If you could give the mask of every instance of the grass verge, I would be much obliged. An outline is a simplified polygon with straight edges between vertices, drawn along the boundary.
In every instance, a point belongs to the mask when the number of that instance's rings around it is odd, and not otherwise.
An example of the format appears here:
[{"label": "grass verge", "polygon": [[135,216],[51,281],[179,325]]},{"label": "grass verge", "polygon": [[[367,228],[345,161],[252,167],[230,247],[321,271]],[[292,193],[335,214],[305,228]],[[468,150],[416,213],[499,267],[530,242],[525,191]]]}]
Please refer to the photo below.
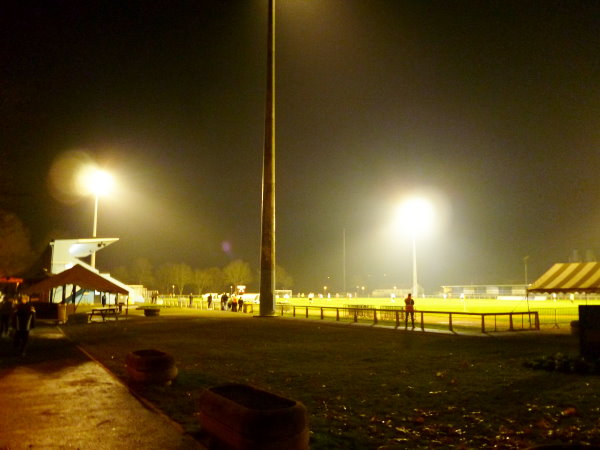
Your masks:
[{"label": "grass verge", "polygon": [[511,333],[498,337],[455,336],[280,318],[263,319],[223,312],[186,312],[183,316],[175,308],[158,317],[148,318],[132,315],[129,320],[99,324],[65,325],[66,334],[126,382],[125,355],[132,350],[154,348],[170,353],[175,357],[180,374],[170,387],[145,388],[140,393],[193,434],[198,433],[197,398],[202,389],[228,382],[246,383],[304,402],[310,414],[311,449],[342,448],[520,448],[543,443],[576,443],[600,445],[600,377],[530,370],[523,365],[528,360],[557,353],[578,354],[577,339],[571,336],[534,333]]}]

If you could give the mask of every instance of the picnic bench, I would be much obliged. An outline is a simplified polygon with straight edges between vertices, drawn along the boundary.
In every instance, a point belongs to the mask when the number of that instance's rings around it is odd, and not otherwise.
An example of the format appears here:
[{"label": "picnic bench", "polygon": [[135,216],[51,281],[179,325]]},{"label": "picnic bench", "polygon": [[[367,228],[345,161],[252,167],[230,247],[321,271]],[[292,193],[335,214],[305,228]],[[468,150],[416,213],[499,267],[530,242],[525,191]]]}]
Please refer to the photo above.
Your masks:
[{"label": "picnic bench", "polygon": [[110,307],[94,308],[88,313],[88,323],[91,322],[94,316],[101,317],[103,322],[105,322],[107,318],[114,317],[117,321],[120,312],[120,308],[115,306],[116,307]]}]

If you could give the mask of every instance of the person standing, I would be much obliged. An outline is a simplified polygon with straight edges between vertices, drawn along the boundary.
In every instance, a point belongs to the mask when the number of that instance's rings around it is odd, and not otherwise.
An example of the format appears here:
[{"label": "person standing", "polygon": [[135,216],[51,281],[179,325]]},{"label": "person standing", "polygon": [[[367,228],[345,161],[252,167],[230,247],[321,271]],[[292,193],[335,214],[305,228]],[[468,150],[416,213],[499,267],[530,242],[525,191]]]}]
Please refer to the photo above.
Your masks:
[{"label": "person standing", "polygon": [[409,315],[410,315],[412,323],[412,329],[414,329],[414,305],[415,303],[411,293],[409,293],[407,297],[406,297],[404,301],[405,303],[405,329],[407,329]]},{"label": "person standing", "polygon": [[207,309],[211,309],[212,301],[212,294],[209,294],[207,298],[207,302],[208,304]]},{"label": "person standing", "polygon": [[0,304],[0,337],[9,332],[10,321],[13,311],[13,303],[12,299],[6,294]]},{"label": "person standing", "polygon": [[221,297],[221,310],[225,310],[227,309],[228,297],[227,293],[223,293]]},{"label": "person standing", "polygon": [[25,298],[21,297],[18,305],[13,316],[13,327],[15,331],[14,338],[14,347],[17,349],[21,356],[25,356],[25,351],[29,338],[30,330],[35,327],[35,309],[29,304],[27,302]]}]

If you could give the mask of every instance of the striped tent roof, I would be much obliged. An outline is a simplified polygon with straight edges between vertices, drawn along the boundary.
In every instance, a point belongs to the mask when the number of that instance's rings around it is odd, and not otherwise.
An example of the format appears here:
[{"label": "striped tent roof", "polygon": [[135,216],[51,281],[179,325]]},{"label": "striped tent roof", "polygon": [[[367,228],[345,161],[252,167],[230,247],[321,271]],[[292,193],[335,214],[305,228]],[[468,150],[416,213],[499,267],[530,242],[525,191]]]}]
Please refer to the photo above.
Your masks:
[{"label": "striped tent roof", "polygon": [[587,262],[585,263],[559,263],[555,264],[528,288],[528,292],[569,292],[592,293],[600,293],[600,262]]}]

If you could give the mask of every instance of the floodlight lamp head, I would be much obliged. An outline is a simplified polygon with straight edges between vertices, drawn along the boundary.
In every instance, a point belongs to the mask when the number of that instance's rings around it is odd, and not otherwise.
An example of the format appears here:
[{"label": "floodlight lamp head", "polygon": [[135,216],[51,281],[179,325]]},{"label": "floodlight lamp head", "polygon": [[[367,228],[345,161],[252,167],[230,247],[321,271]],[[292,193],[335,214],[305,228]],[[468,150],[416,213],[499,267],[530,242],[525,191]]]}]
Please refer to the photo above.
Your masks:
[{"label": "floodlight lamp head", "polygon": [[398,213],[398,217],[401,227],[414,236],[425,234],[432,225],[434,217],[434,212],[432,204],[427,199],[420,197],[411,197],[404,201],[400,206]]},{"label": "floodlight lamp head", "polygon": [[97,196],[104,196],[108,194],[113,186],[114,182],[113,178],[108,172],[101,170],[96,170],[91,173],[88,186],[91,193]]}]

